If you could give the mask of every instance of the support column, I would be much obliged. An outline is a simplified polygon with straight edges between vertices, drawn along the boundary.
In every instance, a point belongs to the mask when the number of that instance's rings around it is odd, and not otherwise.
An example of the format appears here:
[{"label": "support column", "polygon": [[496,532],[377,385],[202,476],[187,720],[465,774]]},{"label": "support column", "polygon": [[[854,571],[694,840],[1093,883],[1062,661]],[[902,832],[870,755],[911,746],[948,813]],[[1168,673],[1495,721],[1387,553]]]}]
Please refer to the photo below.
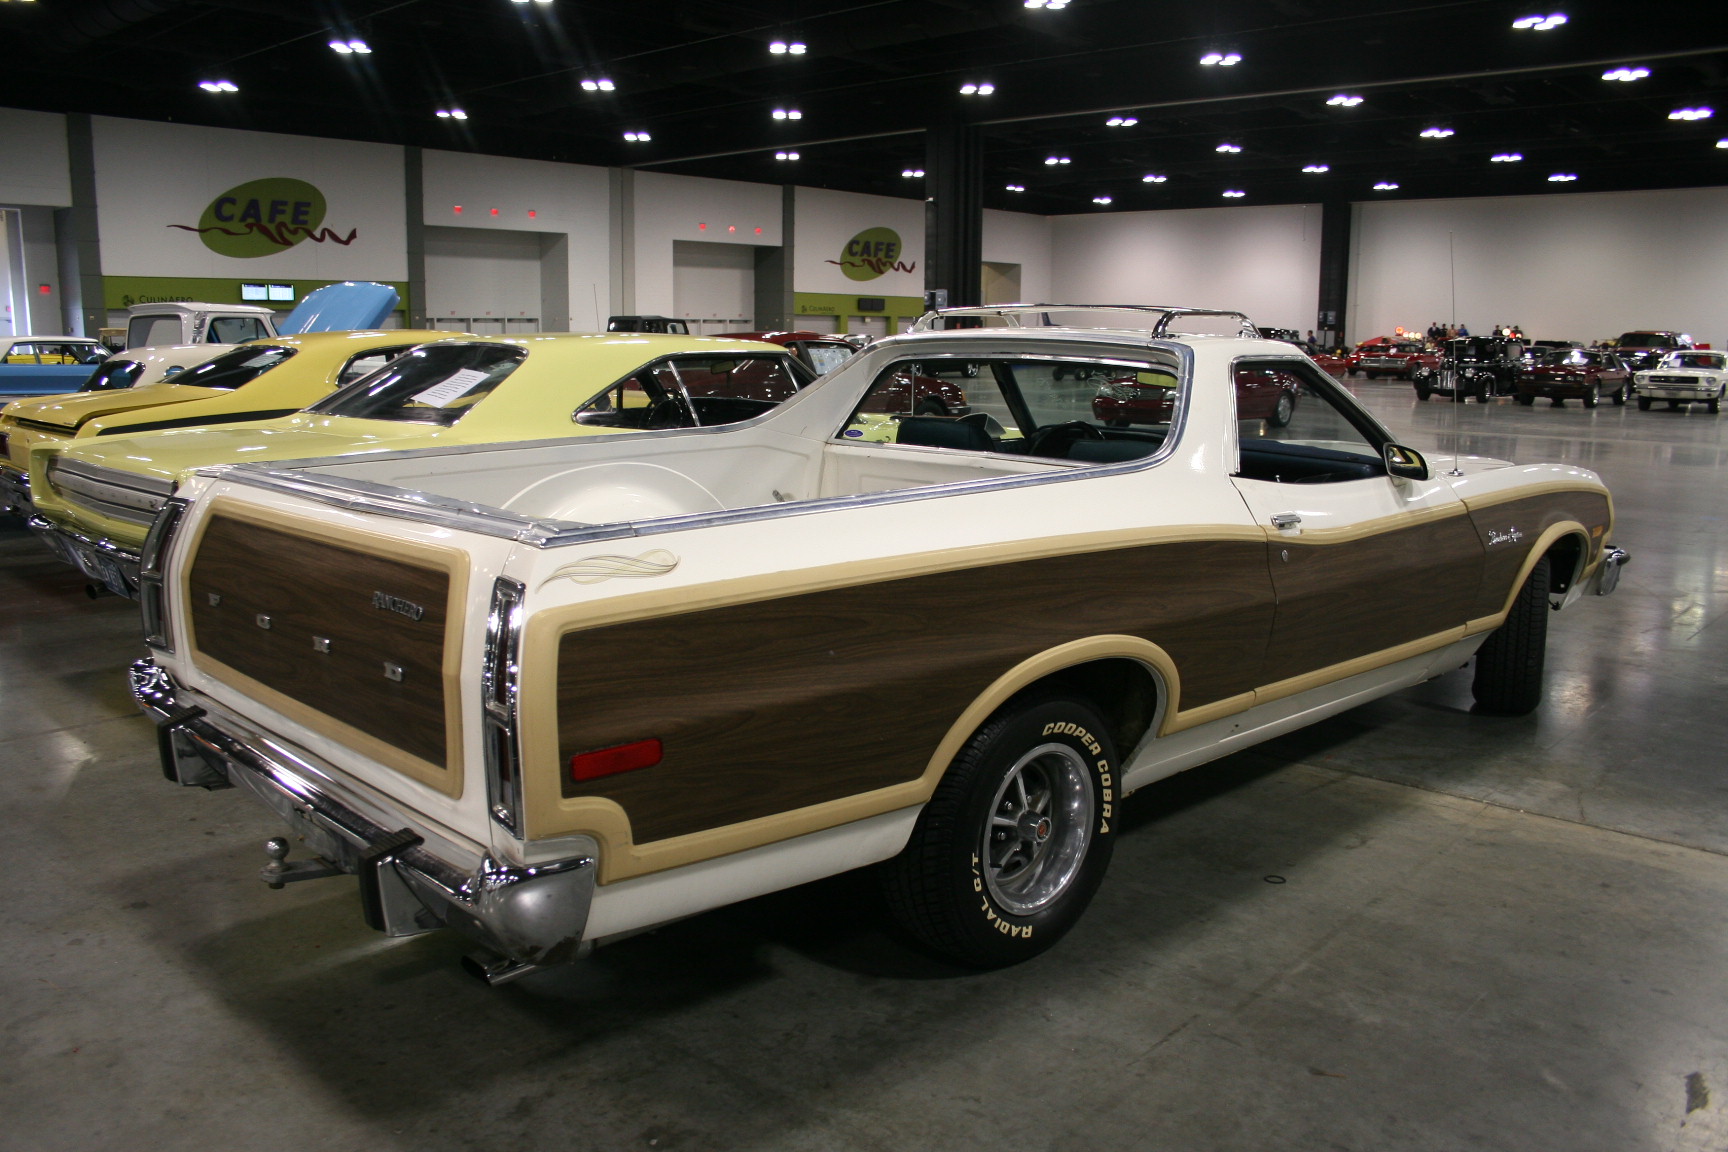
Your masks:
[{"label": "support column", "polygon": [[1318,309],[1315,331],[1317,341],[1324,347],[1329,348],[1343,343],[1346,321],[1352,225],[1352,206],[1351,202],[1329,201],[1322,205]]},{"label": "support column", "polygon": [[[632,315],[636,313],[635,267],[634,169],[609,169],[610,238],[609,247],[609,305],[612,315]],[[599,317],[599,329],[604,330],[607,317]]]},{"label": "support column", "polygon": [[91,117],[87,114],[70,113],[65,116],[68,146],[68,166],[72,205],[61,220],[56,239],[62,246],[62,268],[77,275],[80,331],[69,333],[95,338],[107,323],[107,314],[100,247]]},{"label": "support column", "polygon": [[968,125],[950,124],[927,129],[925,170],[926,214],[925,291],[945,289],[949,306],[974,306],[981,303],[982,241],[982,138],[978,129]]},{"label": "support column", "polygon": [[782,188],[781,233],[782,244],[778,247],[760,246],[756,247],[755,274],[754,321],[757,330],[792,330],[797,328],[793,278],[794,259],[796,186],[786,183]]},{"label": "support column", "polygon": [[403,151],[406,267],[408,299],[404,301],[405,326],[412,329],[427,329],[432,327],[427,315],[426,293],[423,152],[419,146],[406,146]]}]

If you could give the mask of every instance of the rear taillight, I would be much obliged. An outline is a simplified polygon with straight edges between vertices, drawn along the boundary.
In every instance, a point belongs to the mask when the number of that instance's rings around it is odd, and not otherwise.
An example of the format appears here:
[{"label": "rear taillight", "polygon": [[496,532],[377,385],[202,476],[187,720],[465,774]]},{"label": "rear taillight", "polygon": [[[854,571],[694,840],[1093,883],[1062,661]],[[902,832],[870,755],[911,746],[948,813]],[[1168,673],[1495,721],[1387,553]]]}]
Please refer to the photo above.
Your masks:
[{"label": "rear taillight", "polygon": [[663,758],[662,742],[655,737],[605,749],[576,754],[570,758],[569,770],[572,781],[582,782],[651,767],[660,763]]},{"label": "rear taillight", "polygon": [[517,581],[502,577],[495,581],[487,628],[482,681],[485,732],[484,736],[489,810],[493,819],[519,839],[523,833],[523,805],[518,710],[520,649],[525,586]]},{"label": "rear taillight", "polygon": [[173,652],[165,591],[166,578],[165,565],[173,536],[188,505],[184,499],[169,498],[154,519],[140,552],[139,596],[145,642],[148,646],[166,653]]}]

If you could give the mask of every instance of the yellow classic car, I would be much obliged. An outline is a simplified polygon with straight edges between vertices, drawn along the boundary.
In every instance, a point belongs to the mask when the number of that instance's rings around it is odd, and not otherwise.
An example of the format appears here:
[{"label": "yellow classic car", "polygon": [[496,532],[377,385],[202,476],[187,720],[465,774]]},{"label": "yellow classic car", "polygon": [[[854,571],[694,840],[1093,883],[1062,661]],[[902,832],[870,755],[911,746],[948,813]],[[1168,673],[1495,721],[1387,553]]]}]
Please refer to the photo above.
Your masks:
[{"label": "yellow classic car", "polygon": [[[168,419],[142,434],[35,443],[30,452],[29,481],[36,508],[29,524],[62,558],[117,594],[136,595],[139,552],[154,515],[190,472],[208,466],[612,433],[725,425],[763,414],[815,378],[790,350],[760,342],[680,335],[603,333],[445,339],[423,345],[339,389],[302,412],[212,428],[164,428]],[[250,344],[261,356],[290,346],[289,340]]]},{"label": "yellow classic car", "polygon": [[91,437],[120,435],[166,428],[247,422],[294,413],[415,345],[445,337],[465,335],[423,330],[323,332],[261,339],[242,344],[158,383],[18,400],[0,410],[0,510],[28,516],[32,506],[28,478],[30,452],[34,447]]}]

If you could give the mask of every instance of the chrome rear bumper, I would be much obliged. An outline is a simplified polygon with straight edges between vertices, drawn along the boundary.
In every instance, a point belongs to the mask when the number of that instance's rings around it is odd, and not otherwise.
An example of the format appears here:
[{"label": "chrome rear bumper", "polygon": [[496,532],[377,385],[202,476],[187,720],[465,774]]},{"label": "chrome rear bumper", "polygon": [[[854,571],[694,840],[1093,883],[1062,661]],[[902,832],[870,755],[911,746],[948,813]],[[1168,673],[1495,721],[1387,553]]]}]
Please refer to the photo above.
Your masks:
[{"label": "chrome rear bumper", "polygon": [[392,831],[347,802],[303,760],[273,743],[228,732],[200,707],[189,705],[185,691],[152,660],[139,660],[130,669],[132,691],[141,708],[156,722],[164,776],[185,786],[244,788],[273,810],[331,866],[359,877],[364,915],[369,925],[392,936],[412,935],[446,926],[457,929],[524,970],[575,960],[587,950],[582,938],[598,872],[592,855],[579,855],[530,866],[508,866],[486,856],[467,868],[439,856],[411,826]]}]

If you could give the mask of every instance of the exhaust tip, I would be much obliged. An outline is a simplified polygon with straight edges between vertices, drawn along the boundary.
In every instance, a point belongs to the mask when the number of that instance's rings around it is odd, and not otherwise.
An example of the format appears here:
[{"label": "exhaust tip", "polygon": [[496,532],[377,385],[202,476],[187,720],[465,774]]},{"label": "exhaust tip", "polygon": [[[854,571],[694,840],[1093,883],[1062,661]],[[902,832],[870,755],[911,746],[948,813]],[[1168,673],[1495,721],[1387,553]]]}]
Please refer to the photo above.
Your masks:
[{"label": "exhaust tip", "polygon": [[494,987],[509,983],[531,973],[543,970],[543,966],[513,960],[507,957],[487,951],[474,951],[463,956],[460,963],[465,972]]}]

